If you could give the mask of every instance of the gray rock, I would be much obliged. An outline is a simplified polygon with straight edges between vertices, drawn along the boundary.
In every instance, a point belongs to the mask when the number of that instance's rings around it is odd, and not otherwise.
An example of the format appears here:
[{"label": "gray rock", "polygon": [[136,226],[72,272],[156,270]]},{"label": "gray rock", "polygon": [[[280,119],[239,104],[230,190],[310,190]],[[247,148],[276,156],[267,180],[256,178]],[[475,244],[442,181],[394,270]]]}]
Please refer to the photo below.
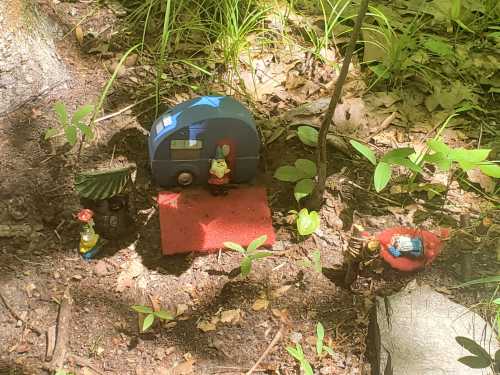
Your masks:
[{"label": "gray rock", "polygon": [[386,298],[377,297],[375,315],[372,322],[370,335],[376,348],[373,360],[374,374],[395,375],[466,375],[493,374],[490,369],[472,369],[459,362],[459,358],[472,355],[455,341],[455,337],[460,336],[468,337],[478,343],[493,356],[499,345],[495,335],[488,323],[475,313],[463,306],[453,302],[425,285],[419,286],[414,280],[402,291]]}]

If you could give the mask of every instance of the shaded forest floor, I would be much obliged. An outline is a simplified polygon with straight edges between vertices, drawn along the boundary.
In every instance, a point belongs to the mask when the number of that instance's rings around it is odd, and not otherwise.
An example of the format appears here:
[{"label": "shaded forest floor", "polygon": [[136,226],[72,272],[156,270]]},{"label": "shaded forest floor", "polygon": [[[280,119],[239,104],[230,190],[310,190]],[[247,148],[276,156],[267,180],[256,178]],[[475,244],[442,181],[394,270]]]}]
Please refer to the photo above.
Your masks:
[{"label": "shaded forest floor", "polygon": [[[317,63],[313,77],[307,73],[304,50],[268,50],[259,56],[262,67],[272,74],[272,84],[261,79],[253,99],[231,92],[254,110],[265,146],[258,181],[267,188],[278,242],[273,249],[278,255],[257,262],[248,278],[237,277],[240,255],[231,252],[165,257],[160,254],[159,220],[155,199],[159,189],[151,183],[147,162],[147,133],[154,118],[151,100],[97,124],[97,139],[84,147],[81,166],[89,167],[113,158],[137,163],[138,216],[127,237],[109,243],[96,259],[86,262],[78,254],[79,225],[74,217],[80,206],[73,188],[74,156],[63,143],[45,141],[43,135],[55,120],[51,107],[57,98],[71,107],[95,101],[108,77],[107,69],[120,53],[86,54],[69,35],[59,41],[58,50],[72,73],[72,80],[46,97],[38,99],[0,120],[0,144],[3,156],[0,165],[0,223],[37,225],[30,237],[0,238],[0,291],[9,305],[26,322],[44,331],[56,323],[59,300],[68,284],[75,301],[68,351],[85,359],[104,374],[242,374],[252,367],[282,326],[285,335],[254,373],[299,374],[299,367],[284,347],[300,342],[313,367],[321,374],[369,374],[370,344],[368,338],[369,317],[376,296],[390,295],[415,278],[464,305],[473,307],[489,320],[491,312],[480,303],[491,296],[491,289],[451,289],[463,280],[462,253],[473,252],[472,277],[498,274],[492,240],[476,229],[485,216],[499,221],[498,212],[476,184],[473,189],[456,182],[450,183],[446,202],[440,196],[428,201],[425,192],[411,195],[375,194],[370,189],[372,176],[367,162],[331,148],[330,174],[320,231],[306,239],[297,238],[293,225],[287,223],[288,210],[296,208],[291,186],[272,178],[276,168],[297,158],[314,158],[314,150],[301,144],[295,134],[297,123],[318,124],[332,88],[325,85],[337,75],[334,67]],[[378,260],[366,265],[350,291],[337,284],[333,274],[342,262],[352,221],[359,221],[375,231],[394,225],[410,225],[438,232],[442,227],[458,229],[461,215],[469,215],[472,225],[444,240],[444,250],[432,267],[415,274],[399,274]],[[418,117],[405,99],[386,92],[367,91],[362,74],[356,67],[351,70],[344,94],[343,109],[336,120],[340,133],[371,140],[382,149],[421,142],[437,124],[446,117],[445,113],[417,119],[418,126],[409,129],[404,123],[405,114]],[[0,304],[0,373],[41,374],[45,353],[45,336],[38,336]],[[112,113],[134,103],[132,93],[150,67],[133,60],[125,68],[107,102],[106,113]],[[129,309],[133,304],[156,305],[177,313],[175,321],[155,325],[150,332],[139,334],[137,314]],[[65,14],[62,36],[89,12],[85,3],[61,3],[52,9],[56,20]],[[211,82],[198,92],[179,90],[166,96],[166,106],[209,91],[227,92],[223,84]],[[106,7],[90,15],[83,24],[86,28],[102,29],[114,19],[114,13]],[[318,321],[326,327],[326,342],[336,354],[317,358],[315,351],[315,328]],[[463,130],[451,128],[443,133],[448,143],[457,146],[475,143]],[[323,274],[300,265],[318,248],[321,253]],[[68,368],[82,374],[94,374],[90,368],[68,362]],[[394,112],[399,113],[392,123],[382,124]],[[447,182],[446,175],[435,174],[435,179]]]}]

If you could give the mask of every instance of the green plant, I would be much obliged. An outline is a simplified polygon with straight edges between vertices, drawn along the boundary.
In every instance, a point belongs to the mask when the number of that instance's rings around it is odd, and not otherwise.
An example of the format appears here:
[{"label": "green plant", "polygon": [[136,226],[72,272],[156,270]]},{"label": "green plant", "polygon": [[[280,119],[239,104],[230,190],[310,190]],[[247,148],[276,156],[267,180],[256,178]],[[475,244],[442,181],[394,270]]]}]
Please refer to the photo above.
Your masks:
[{"label": "green plant", "polygon": [[298,212],[294,210],[290,210],[290,214],[295,216],[296,225],[298,233],[302,236],[307,236],[313,233],[319,228],[320,224],[320,217],[317,211],[310,211],[304,207]]},{"label": "green plant", "polygon": [[312,268],[315,272],[322,273],[321,253],[319,250],[315,250],[312,254],[312,260],[306,258],[300,261],[299,260],[299,265],[308,268]]},{"label": "green plant", "polygon": [[416,18],[404,28],[402,34],[393,28],[389,19],[382,11],[375,7],[370,7],[370,11],[369,15],[373,17],[377,23],[377,26],[364,26],[364,31],[368,36],[365,41],[365,50],[366,44],[370,44],[380,51],[374,53],[374,57],[365,55],[365,62],[376,77],[370,86],[371,89],[379,80],[387,80],[395,85],[403,81],[414,74],[418,76],[426,76],[425,72],[426,68],[425,64],[421,64],[420,57],[417,53],[418,49],[416,34],[420,27],[417,23],[418,18]]},{"label": "green plant", "polygon": [[490,149],[480,149],[470,150],[462,148],[451,148],[444,143],[441,139],[432,139],[427,142],[427,144],[430,150],[435,151],[431,154],[424,155],[423,161],[435,165],[441,170],[448,171],[454,166],[460,167],[464,172],[472,169],[479,168],[482,173],[491,177],[500,178],[500,166],[493,162],[487,160],[488,156],[491,151]]},{"label": "green plant", "polygon": [[[497,294],[500,289],[500,276],[489,276],[486,277],[469,281],[456,286],[456,288],[461,288],[475,285],[490,284],[497,284],[494,292],[489,302],[489,305],[493,305],[495,309],[495,318],[493,324],[497,326],[497,335],[500,340],[500,298],[495,298]],[[497,359],[497,365],[500,364],[500,360]]]},{"label": "green plant", "polygon": [[327,62],[322,52],[329,49],[330,41],[334,39],[334,33],[335,29],[340,29],[340,26],[344,26],[344,30],[338,32],[336,36],[338,37],[345,33],[349,32],[351,29],[348,27],[343,25],[343,23],[354,17],[352,16],[343,16],[347,8],[351,3],[350,1],[338,1],[334,2],[330,0],[319,0],[319,4],[321,9],[324,30],[319,33],[315,27],[310,25],[306,25],[305,31],[310,41],[313,45],[313,50],[312,52],[317,59]]},{"label": "green plant", "polygon": [[316,328],[316,351],[318,356],[321,357],[325,355],[325,353],[327,353],[331,355],[335,355],[333,349],[325,345],[324,344],[324,335],[325,333],[324,328],[321,322],[318,322]]},{"label": "green plant", "polygon": [[302,125],[297,128],[297,133],[298,137],[301,141],[303,143],[308,146],[315,147],[317,146],[318,142],[318,134],[319,134],[318,130],[310,126],[306,125]]},{"label": "green plant", "polygon": [[67,141],[71,146],[75,145],[78,139],[79,132],[81,135],[91,139],[93,136],[92,128],[87,124],[83,122],[84,118],[90,114],[94,109],[94,105],[84,105],[80,107],[75,111],[70,120],[66,105],[62,102],[58,101],[54,106],[54,110],[57,116],[59,125],[62,129],[62,131],[56,128],[51,128],[46,131],[45,136],[45,140],[60,135],[65,135]]},{"label": "green plant", "polygon": [[388,184],[392,175],[392,167],[396,165],[404,166],[417,173],[421,172],[422,168],[408,158],[409,156],[414,154],[415,152],[413,148],[401,148],[392,150],[383,155],[378,163],[375,153],[370,148],[363,144],[352,139],[350,143],[357,151],[371,162],[375,167],[373,179],[375,190],[378,192],[382,191]]},{"label": "green plant", "polygon": [[[300,366],[304,371],[308,375],[313,375],[314,373],[312,368],[309,362],[305,356],[301,345],[297,343],[295,348],[289,346],[285,348],[289,354],[299,362]],[[316,351],[317,355],[321,358],[326,354],[334,355],[333,349],[329,347],[324,344],[325,331],[323,326],[321,322],[318,322],[316,326]]]},{"label": "green plant", "polygon": [[241,276],[246,277],[251,271],[252,263],[257,260],[274,255],[270,252],[266,251],[258,251],[258,248],[262,246],[267,240],[267,236],[263,235],[255,239],[250,243],[246,249],[242,246],[236,243],[232,242],[224,242],[224,246],[230,249],[238,252],[244,256],[240,264],[240,272]]},{"label": "green plant", "polygon": [[300,344],[297,343],[295,348],[291,347],[286,347],[287,352],[294,358],[299,362],[300,366],[304,371],[306,375],[314,375],[314,374],[313,370],[309,362],[305,357],[303,350]]},{"label": "green plant", "polygon": [[497,374],[500,369],[500,349],[496,351],[495,358],[491,357],[489,353],[476,342],[468,338],[460,336],[455,337],[458,344],[470,352],[473,355],[459,358],[458,361],[471,368],[475,369],[490,368]]},{"label": "green plant", "polygon": [[130,307],[134,311],[140,314],[145,314],[146,316],[142,322],[141,331],[144,332],[150,328],[153,324],[156,318],[165,321],[169,321],[174,319],[174,315],[170,312],[162,309],[158,311],[155,311],[150,307],[142,305],[134,305]]},{"label": "green plant", "polygon": [[72,372],[69,372],[65,370],[57,370],[55,373],[55,375],[76,375]]},{"label": "green plant", "polygon": [[497,298],[492,301],[492,302],[496,307],[495,319],[497,334],[497,335],[500,340],[500,298]]},{"label": "green plant", "polygon": [[226,65],[236,72],[238,67],[240,53],[249,48],[248,36],[252,33],[261,34],[265,30],[260,26],[271,7],[259,5],[258,2],[251,0],[224,0],[220,6],[220,10],[216,12],[212,22],[216,26],[218,31],[217,40],[221,47]]},{"label": "green plant", "polygon": [[369,160],[372,164],[376,166],[373,178],[375,190],[379,192],[385,188],[389,182],[392,174],[392,165],[399,165],[407,168],[414,173],[414,177],[418,174],[422,172],[422,166],[426,163],[434,165],[444,171],[449,171],[452,167],[457,166],[465,172],[469,170],[477,168],[486,175],[491,177],[500,178],[500,166],[494,162],[486,160],[491,150],[487,149],[481,149],[469,150],[462,148],[457,148],[453,149],[448,146],[439,138],[435,138],[427,141],[428,149],[422,154],[417,154],[413,148],[401,148],[392,150],[383,155],[378,163],[374,152],[368,147],[354,140],[350,141],[351,145],[362,155]]},{"label": "green plant", "polygon": [[80,196],[81,197],[94,200],[101,200],[108,199],[114,196],[121,194],[127,186],[132,181],[131,174],[133,169],[130,167],[121,167],[104,170],[94,171],[84,171],[77,174],[75,180],[75,188]]},{"label": "green plant", "polygon": [[280,181],[291,182],[295,182],[296,184],[294,190],[294,196],[297,202],[311,194],[314,188],[314,183],[313,179],[317,172],[316,165],[313,161],[306,159],[297,159],[293,166],[289,165],[279,167],[275,172],[274,177]]},{"label": "green plant", "polygon": [[110,78],[107,82],[100,96],[98,103],[93,112],[92,117],[90,122],[90,126],[93,124],[96,117],[103,107],[106,98],[112,85],[116,79],[121,68],[130,54],[138,48],[142,44],[137,44],[127,50],[123,55],[116,66]]}]

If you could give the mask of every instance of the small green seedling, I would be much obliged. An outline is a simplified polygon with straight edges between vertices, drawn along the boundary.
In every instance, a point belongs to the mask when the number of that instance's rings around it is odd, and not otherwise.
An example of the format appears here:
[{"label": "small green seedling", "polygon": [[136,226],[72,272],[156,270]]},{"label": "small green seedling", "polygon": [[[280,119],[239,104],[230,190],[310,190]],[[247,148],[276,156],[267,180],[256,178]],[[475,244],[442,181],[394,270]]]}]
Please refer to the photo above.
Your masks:
[{"label": "small green seedling", "polygon": [[300,366],[304,371],[306,375],[314,375],[314,374],[313,370],[309,362],[305,357],[303,350],[300,344],[297,343],[295,348],[291,347],[286,347],[287,352],[294,358],[299,362]]},{"label": "small green seedling", "polygon": [[270,252],[266,251],[256,251],[267,241],[267,236],[263,235],[255,239],[248,245],[247,249],[236,243],[232,242],[224,242],[224,246],[230,249],[241,253],[244,257],[240,264],[240,272],[241,276],[246,277],[251,271],[253,261],[274,255]]},{"label": "small green seedling", "polygon": [[[496,298],[496,299],[491,302],[496,305],[496,309],[495,320],[497,327],[497,335],[500,340],[500,298]],[[500,366],[500,363],[499,364]]]},{"label": "small green seedling", "polygon": [[321,254],[319,250],[315,250],[312,254],[312,260],[306,258],[298,262],[301,267],[312,268],[315,272],[322,273],[322,271]]},{"label": "small green seedling", "polygon": [[490,368],[497,373],[500,369],[500,349],[495,352],[494,358],[482,347],[477,343],[471,339],[466,337],[458,336],[454,338],[460,346],[469,351],[472,355],[459,358],[458,361],[462,363],[470,368],[477,369]]},{"label": "small green seedling", "polygon": [[377,164],[377,159],[374,152],[370,148],[363,144],[352,139],[350,143],[359,153],[370,161],[375,167],[373,178],[374,186],[376,191],[380,192],[386,187],[390,180],[392,175],[392,167],[396,165],[403,166],[417,173],[422,171],[421,167],[408,158],[409,156],[415,154],[415,150],[412,148],[400,148],[392,150],[383,155],[379,162]]},{"label": "small green seedling", "polygon": [[496,178],[500,178],[500,166],[493,162],[486,160],[491,150],[489,149],[480,149],[470,150],[462,148],[451,148],[440,139],[432,139],[427,142],[428,146],[434,153],[425,155],[423,159],[425,162],[436,165],[439,169],[446,171],[450,170],[455,162],[465,172],[472,169],[478,168],[484,174]]},{"label": "small green seedling", "polygon": [[415,175],[422,172],[422,165],[426,163],[434,165],[441,170],[448,171],[456,164],[461,169],[465,172],[472,169],[478,169],[484,174],[496,178],[500,178],[500,166],[492,161],[488,161],[487,158],[491,150],[487,149],[481,149],[469,150],[462,148],[451,148],[438,138],[428,140],[427,144],[431,153],[426,153],[422,156],[418,155],[413,148],[400,148],[392,150],[383,155],[378,163],[374,152],[367,146],[353,140],[350,141],[351,145],[362,155],[369,160],[372,164],[376,166],[373,177],[375,190],[379,192],[383,190],[389,182],[392,174],[392,166],[397,165],[403,166],[412,171]]},{"label": "small green seedling", "polygon": [[297,129],[297,133],[298,137],[302,143],[308,146],[313,147],[317,147],[319,134],[318,130],[310,126],[304,125],[303,126],[299,126]]},{"label": "small green seedling", "polygon": [[174,319],[174,315],[167,311],[162,309],[159,311],[155,311],[150,307],[142,305],[134,305],[130,307],[134,311],[140,314],[145,314],[146,316],[142,323],[141,332],[144,332],[150,328],[153,324],[156,318],[165,321],[169,321]]},{"label": "small green seedling", "polygon": [[307,236],[313,233],[319,228],[320,224],[320,218],[319,214],[315,211],[309,211],[305,208],[298,212],[294,210],[290,210],[289,213],[295,216],[296,224],[298,233],[302,236]]},{"label": "small green seedling", "polygon": [[45,135],[45,139],[53,138],[53,137],[64,134],[68,143],[73,146],[77,143],[79,131],[85,138],[93,139],[93,132],[91,127],[87,124],[83,122],[84,118],[94,111],[94,105],[84,105],[80,107],[75,111],[70,120],[66,106],[63,102],[57,102],[54,107],[60,127],[62,128],[62,134],[59,134],[60,130],[56,128],[52,128],[48,129]]},{"label": "small green seedling", "polygon": [[333,356],[335,354],[334,353],[333,349],[325,345],[324,344],[324,335],[325,333],[324,328],[321,322],[318,322],[316,328],[316,351],[318,356],[321,357],[325,355],[325,353],[329,354]]},{"label": "small green seedling", "polygon": [[289,165],[279,167],[275,172],[274,177],[280,181],[296,183],[294,190],[294,196],[297,202],[311,194],[314,189],[314,183],[313,179],[317,173],[317,169],[316,165],[313,161],[306,159],[297,159],[293,166]]},{"label": "small green seedling", "polygon": [[69,372],[65,370],[57,370],[55,373],[55,375],[76,375],[72,372]]}]

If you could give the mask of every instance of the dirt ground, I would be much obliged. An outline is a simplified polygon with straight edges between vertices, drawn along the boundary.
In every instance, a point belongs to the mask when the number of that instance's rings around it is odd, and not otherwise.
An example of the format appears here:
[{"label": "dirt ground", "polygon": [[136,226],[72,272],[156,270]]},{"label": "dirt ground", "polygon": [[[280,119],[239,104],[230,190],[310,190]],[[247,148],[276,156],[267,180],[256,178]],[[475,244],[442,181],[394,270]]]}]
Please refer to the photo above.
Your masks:
[{"label": "dirt ground", "polygon": [[[71,72],[71,80],[45,97],[38,98],[0,120],[0,224],[30,224],[36,229],[27,237],[0,238],[0,292],[12,311],[0,302],[0,374],[43,374],[47,339],[28,327],[34,327],[43,333],[57,322],[58,304],[67,286],[74,300],[68,349],[68,369],[80,374],[242,374],[252,367],[280,329],[284,335],[254,373],[299,374],[298,365],[284,348],[299,341],[318,374],[370,374],[368,324],[375,296],[392,294],[413,279],[429,284],[458,302],[471,306],[482,300],[482,292],[451,289],[462,281],[462,252],[474,251],[473,276],[495,274],[494,252],[485,250],[481,237],[467,242],[458,235],[446,240],[442,254],[430,268],[415,274],[398,273],[377,260],[364,269],[350,291],[335,280],[335,271],[341,263],[354,213],[374,231],[393,225],[416,225],[433,231],[443,227],[458,228],[460,214],[468,213],[475,223],[484,216],[485,200],[454,185],[443,211],[421,204],[398,201],[391,203],[365,189],[371,178],[363,161],[350,159],[332,150],[330,186],[322,212],[322,226],[318,233],[305,240],[296,238],[293,228],[286,221],[289,209],[294,206],[292,188],[272,178],[274,170],[287,161],[314,154],[295,139],[280,139],[265,147],[258,183],[267,187],[278,241],[272,250],[279,254],[256,263],[248,279],[237,276],[240,256],[231,252],[164,257],[160,252],[159,221],[155,199],[159,189],[151,183],[147,163],[147,134],[153,115],[144,105],[97,124],[98,139],[84,148],[82,165],[89,167],[112,158],[121,158],[137,164],[137,217],[127,236],[118,241],[111,241],[95,260],[85,261],[78,254],[79,226],[73,215],[80,209],[72,183],[75,170],[74,156],[58,143],[44,140],[44,131],[55,123],[51,107],[56,100],[63,100],[71,108],[96,100],[108,76],[102,58],[83,53],[70,36],[58,41],[58,50]],[[140,333],[137,314],[129,308],[135,304],[155,304],[178,314],[174,321],[155,325],[148,333]],[[326,340],[336,355],[319,358],[315,355],[315,325],[321,321],[326,330]],[[324,273],[320,274],[301,266],[300,262],[316,249],[321,251]],[[123,92],[117,91],[111,94],[105,113],[111,113],[132,103]],[[85,4],[61,3],[82,13]],[[341,170],[357,187],[339,181]]]}]

